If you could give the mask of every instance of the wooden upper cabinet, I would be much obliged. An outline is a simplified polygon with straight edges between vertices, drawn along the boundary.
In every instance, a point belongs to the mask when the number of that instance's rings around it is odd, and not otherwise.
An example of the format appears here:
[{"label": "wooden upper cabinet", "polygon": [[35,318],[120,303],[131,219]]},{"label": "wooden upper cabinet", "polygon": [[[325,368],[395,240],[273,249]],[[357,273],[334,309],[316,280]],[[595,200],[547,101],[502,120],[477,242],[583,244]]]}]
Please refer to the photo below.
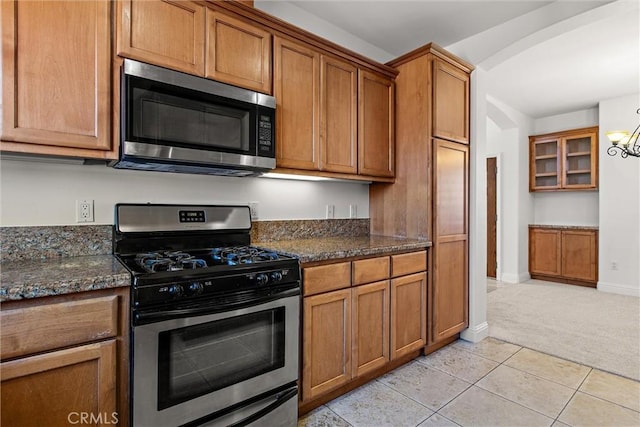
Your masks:
[{"label": "wooden upper cabinet", "polygon": [[433,136],[462,143],[469,143],[469,88],[470,78],[469,74],[439,59],[434,59],[433,64]]},{"label": "wooden upper cabinet", "polygon": [[205,6],[186,0],[175,1],[167,0],[123,0],[115,2],[117,7],[117,54],[126,57],[184,72],[200,76],[204,76],[205,28]]},{"label": "wooden upper cabinet", "polygon": [[276,153],[277,166],[296,169],[318,170],[320,165],[319,134],[319,69],[320,53],[308,47],[280,37],[274,37],[274,89],[276,100],[276,130],[277,134]]},{"label": "wooden upper cabinet", "polygon": [[598,154],[597,150],[598,138],[598,127],[590,127],[529,137],[529,156],[530,174],[529,187],[530,191],[596,190],[598,186]]},{"label": "wooden upper cabinet", "polygon": [[359,72],[358,115],[358,174],[385,177],[393,177],[395,173],[394,144],[395,133],[394,128],[395,119],[394,112],[395,101],[394,92],[394,84],[392,80],[360,68]]},{"label": "wooden upper cabinet", "polygon": [[320,135],[321,169],[327,171],[352,174],[357,174],[357,69],[354,65],[342,60],[324,55],[321,56],[320,82]]},{"label": "wooden upper cabinet", "polygon": [[106,0],[58,3],[49,1],[2,1],[3,77],[3,106],[2,151],[9,151],[84,157],[108,158],[116,155],[111,151],[111,49],[110,34],[111,2]]},{"label": "wooden upper cabinet", "polygon": [[261,92],[270,94],[272,90],[271,61],[272,54],[271,45],[271,35],[268,31],[240,20],[207,8],[206,33],[206,58],[205,77]]}]

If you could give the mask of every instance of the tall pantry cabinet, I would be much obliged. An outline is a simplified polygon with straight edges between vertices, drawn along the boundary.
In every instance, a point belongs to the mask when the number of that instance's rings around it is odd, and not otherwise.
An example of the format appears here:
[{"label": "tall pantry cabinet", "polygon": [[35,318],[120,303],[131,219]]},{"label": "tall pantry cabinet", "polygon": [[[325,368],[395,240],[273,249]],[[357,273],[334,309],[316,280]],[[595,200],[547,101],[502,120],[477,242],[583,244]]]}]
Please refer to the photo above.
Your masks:
[{"label": "tall pantry cabinet", "polygon": [[433,246],[429,253],[429,269],[427,300],[427,346],[434,346],[453,337],[468,326],[468,220],[469,164],[469,106],[471,65],[433,44],[429,44],[386,64],[400,71],[396,79],[396,179],[394,184],[374,183],[370,188],[371,233],[431,239]]}]

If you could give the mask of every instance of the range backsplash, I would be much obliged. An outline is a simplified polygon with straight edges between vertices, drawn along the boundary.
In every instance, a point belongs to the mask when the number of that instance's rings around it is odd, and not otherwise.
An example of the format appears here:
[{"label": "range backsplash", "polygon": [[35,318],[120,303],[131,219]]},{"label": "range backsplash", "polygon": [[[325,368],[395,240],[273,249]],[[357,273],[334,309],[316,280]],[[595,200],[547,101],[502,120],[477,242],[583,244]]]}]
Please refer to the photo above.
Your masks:
[{"label": "range backsplash", "polygon": [[[112,225],[83,225],[81,226],[37,226],[15,227],[0,227],[0,258],[1,262],[20,260],[112,254]],[[257,221],[252,223],[251,240],[257,242],[265,242],[281,240],[306,239],[328,237],[346,237],[365,236],[369,234],[369,219],[335,219],[331,220],[301,220]]]}]

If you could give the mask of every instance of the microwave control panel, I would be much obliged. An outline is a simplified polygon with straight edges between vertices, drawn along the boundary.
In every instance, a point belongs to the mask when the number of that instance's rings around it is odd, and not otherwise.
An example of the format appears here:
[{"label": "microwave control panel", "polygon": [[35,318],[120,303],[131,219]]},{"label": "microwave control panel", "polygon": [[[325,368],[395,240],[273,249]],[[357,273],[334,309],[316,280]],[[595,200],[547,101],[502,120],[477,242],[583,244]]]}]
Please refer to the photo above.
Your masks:
[{"label": "microwave control panel", "polygon": [[259,114],[258,127],[258,137],[259,151],[267,153],[272,154],[274,150],[273,147],[273,125],[272,121],[273,117],[269,115]]}]

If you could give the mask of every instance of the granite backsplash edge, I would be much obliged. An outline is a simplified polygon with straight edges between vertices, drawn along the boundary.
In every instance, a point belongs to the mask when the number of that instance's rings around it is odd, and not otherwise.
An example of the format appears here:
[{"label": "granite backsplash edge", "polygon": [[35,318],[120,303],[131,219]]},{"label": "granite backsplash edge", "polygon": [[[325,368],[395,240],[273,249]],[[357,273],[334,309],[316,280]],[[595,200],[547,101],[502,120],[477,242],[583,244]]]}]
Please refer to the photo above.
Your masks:
[{"label": "granite backsplash edge", "polygon": [[[36,226],[0,227],[0,261],[4,262],[9,261],[112,254],[112,225],[79,225],[77,226]],[[334,219],[332,220],[293,220],[257,221],[252,223],[251,240],[265,242],[282,240],[305,239],[328,237],[350,237],[365,236],[369,234],[370,219]]]}]

